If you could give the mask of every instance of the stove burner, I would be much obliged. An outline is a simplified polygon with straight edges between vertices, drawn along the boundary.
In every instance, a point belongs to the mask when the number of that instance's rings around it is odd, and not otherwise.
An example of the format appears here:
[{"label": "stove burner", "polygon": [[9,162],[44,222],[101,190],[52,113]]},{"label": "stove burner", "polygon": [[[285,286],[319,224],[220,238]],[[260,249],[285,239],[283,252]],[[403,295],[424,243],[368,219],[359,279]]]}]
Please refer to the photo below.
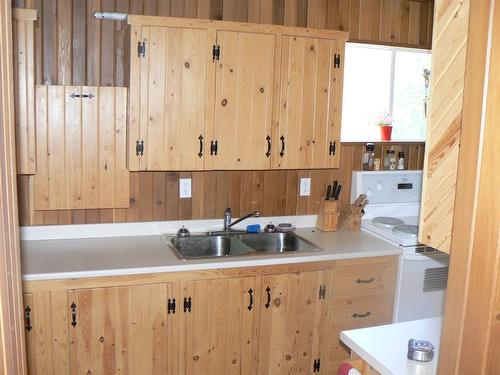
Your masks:
[{"label": "stove burner", "polygon": [[416,238],[418,234],[418,225],[410,225],[402,224],[404,225],[399,225],[394,227],[392,230],[393,233],[397,235],[401,235],[408,238]]},{"label": "stove burner", "polygon": [[372,224],[377,227],[390,229],[395,227],[396,226],[404,225],[405,224],[403,220],[397,218],[389,217],[376,217],[372,219]]}]

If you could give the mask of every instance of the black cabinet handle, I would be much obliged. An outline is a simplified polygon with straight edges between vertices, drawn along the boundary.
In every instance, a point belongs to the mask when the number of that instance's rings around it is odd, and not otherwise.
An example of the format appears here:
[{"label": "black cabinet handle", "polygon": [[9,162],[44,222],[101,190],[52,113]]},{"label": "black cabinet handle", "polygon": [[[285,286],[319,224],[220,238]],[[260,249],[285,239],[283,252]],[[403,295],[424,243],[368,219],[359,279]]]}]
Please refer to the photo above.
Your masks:
[{"label": "black cabinet handle", "polygon": [[198,139],[199,139],[199,151],[198,155],[200,159],[203,155],[203,137],[201,134]]},{"label": "black cabinet handle", "polygon": [[358,279],[355,281],[359,284],[366,284],[371,283],[375,280],[372,276],[370,279]]},{"label": "black cabinet handle", "polygon": [[352,314],[352,317],[355,318],[363,318],[367,317],[371,315],[371,311],[370,313],[369,311],[364,314],[358,314],[356,313]]},{"label": "black cabinet handle", "polygon": [[281,146],[280,157],[283,157],[285,152],[285,137],[282,135],[280,138],[282,144]]},{"label": "black cabinet handle", "polygon": [[72,98],[88,98],[90,99],[94,97],[94,95],[92,94],[76,94],[74,93],[69,96]]},{"label": "black cabinet handle", "polygon": [[72,320],[71,325],[74,327],[76,327],[77,323],[76,307],[77,307],[75,303],[73,302],[70,307],[71,307],[71,312]]},{"label": "black cabinet handle", "polygon": [[31,322],[31,309],[29,305],[27,305],[25,309],[25,327],[28,332],[31,331],[32,327]]},{"label": "black cabinet handle", "polygon": [[267,298],[267,304],[266,302],[265,306],[267,310],[270,306],[271,299],[271,295],[270,291],[271,291],[270,287],[268,287],[266,288]]},{"label": "black cabinet handle", "polygon": [[250,288],[248,291],[250,299],[250,301],[248,307],[247,307],[249,311],[252,310],[254,301],[253,298],[253,290]]},{"label": "black cabinet handle", "polygon": [[267,156],[265,157],[269,157],[271,153],[271,138],[268,134],[266,138],[267,144],[267,151],[265,155]]}]

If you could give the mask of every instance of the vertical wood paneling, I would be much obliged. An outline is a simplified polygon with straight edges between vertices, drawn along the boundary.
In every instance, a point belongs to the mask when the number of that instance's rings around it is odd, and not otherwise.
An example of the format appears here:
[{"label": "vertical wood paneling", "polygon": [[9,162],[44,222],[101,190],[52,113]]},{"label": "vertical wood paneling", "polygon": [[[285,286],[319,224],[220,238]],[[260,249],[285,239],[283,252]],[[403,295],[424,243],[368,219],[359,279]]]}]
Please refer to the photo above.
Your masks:
[{"label": "vertical wood paneling", "polygon": [[15,98],[14,102],[16,117],[15,115],[17,170],[17,174],[34,174],[36,170],[35,129],[34,102],[34,24],[37,16],[35,12],[31,10],[19,9],[13,10],[13,47],[15,52],[13,56],[14,68],[14,92]]},{"label": "vertical wood paneling", "polygon": [[[360,39],[360,19],[366,20],[366,39],[373,42],[400,43],[403,7],[409,2],[408,40],[401,43],[429,48],[432,35],[433,2],[420,2],[396,0],[160,0],[33,0],[19,5],[37,8],[41,19],[35,23],[35,83],[40,84],[46,80],[52,84],[85,85],[89,84],[120,86],[127,83],[129,53],[124,43],[125,34],[119,22],[93,20],[92,11],[107,10],[136,14],[235,20],[246,22],[283,24],[304,27],[320,27],[351,31],[351,40]],[[33,193],[32,178],[19,177],[19,193],[21,202],[21,224],[114,222],[139,220],[141,216],[150,220],[176,219],[180,217],[205,218],[221,217],[221,207],[231,206],[236,216],[253,207],[260,207],[266,214],[304,214],[312,211],[317,197],[299,198],[297,190],[300,171],[286,170],[277,173],[267,171],[258,173],[234,171],[214,172],[182,172],[193,179],[193,198],[180,203],[178,196],[178,173],[160,172],[130,173],[130,208],[118,209],[55,211],[35,211],[29,197]],[[423,145],[411,145],[407,156],[409,168],[422,164]],[[329,169],[324,175],[350,176],[351,169],[342,162],[339,171]],[[323,170],[312,176],[314,185],[321,178]],[[145,188],[152,193],[152,198],[141,197]],[[268,197],[274,197],[272,204],[263,203]],[[362,147],[357,147],[355,153],[361,152]],[[320,194],[313,188],[315,194]]]},{"label": "vertical wood paneling", "polygon": [[[145,220],[164,220],[221,218],[226,207],[232,207],[234,218],[254,209],[261,210],[263,215],[270,216],[315,214],[320,201],[326,192],[325,186],[337,180],[344,186],[340,201],[343,208],[348,202],[350,196],[351,174],[353,170],[362,170],[363,143],[350,143],[342,145],[340,169],[325,169],[312,171],[302,170],[236,171],[182,172],[130,172],[130,207],[125,209],[77,210],[65,211],[33,211],[32,199],[23,199],[31,194],[30,176],[20,176],[18,181],[21,200],[20,211],[21,225],[35,225],[71,223],[125,222]],[[391,143],[389,147],[404,150],[408,169],[423,169],[424,144],[420,143],[401,144]],[[192,178],[192,199],[179,199],[178,178]],[[298,197],[299,177],[311,177],[311,197]],[[376,157],[381,159],[383,150],[382,144],[376,143]]]}]

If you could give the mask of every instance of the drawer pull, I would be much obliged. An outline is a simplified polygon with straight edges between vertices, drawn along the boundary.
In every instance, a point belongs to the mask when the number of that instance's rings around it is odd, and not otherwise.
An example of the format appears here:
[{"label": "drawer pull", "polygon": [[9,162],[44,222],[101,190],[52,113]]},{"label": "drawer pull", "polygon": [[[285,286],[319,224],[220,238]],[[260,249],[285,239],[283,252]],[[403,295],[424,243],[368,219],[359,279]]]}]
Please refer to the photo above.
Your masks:
[{"label": "drawer pull", "polygon": [[356,313],[352,314],[352,317],[355,318],[363,318],[367,317],[371,315],[371,311],[370,313],[369,311],[364,314],[358,314]]},{"label": "drawer pull", "polygon": [[376,280],[372,277],[369,279],[358,279],[355,281],[359,284],[366,284],[371,283]]}]

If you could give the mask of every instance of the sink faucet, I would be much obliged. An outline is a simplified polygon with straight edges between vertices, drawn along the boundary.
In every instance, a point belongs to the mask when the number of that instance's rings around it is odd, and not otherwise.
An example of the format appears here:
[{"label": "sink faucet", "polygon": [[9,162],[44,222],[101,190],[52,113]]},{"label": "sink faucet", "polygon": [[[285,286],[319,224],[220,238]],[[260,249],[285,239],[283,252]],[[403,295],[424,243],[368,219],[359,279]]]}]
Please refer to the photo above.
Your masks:
[{"label": "sink faucet", "polygon": [[242,216],[233,222],[231,222],[232,218],[232,211],[229,207],[225,209],[224,214],[224,224],[223,228],[224,232],[229,232],[233,226],[239,223],[248,218],[253,217],[259,217],[261,212],[257,211],[252,211],[246,215]]}]

